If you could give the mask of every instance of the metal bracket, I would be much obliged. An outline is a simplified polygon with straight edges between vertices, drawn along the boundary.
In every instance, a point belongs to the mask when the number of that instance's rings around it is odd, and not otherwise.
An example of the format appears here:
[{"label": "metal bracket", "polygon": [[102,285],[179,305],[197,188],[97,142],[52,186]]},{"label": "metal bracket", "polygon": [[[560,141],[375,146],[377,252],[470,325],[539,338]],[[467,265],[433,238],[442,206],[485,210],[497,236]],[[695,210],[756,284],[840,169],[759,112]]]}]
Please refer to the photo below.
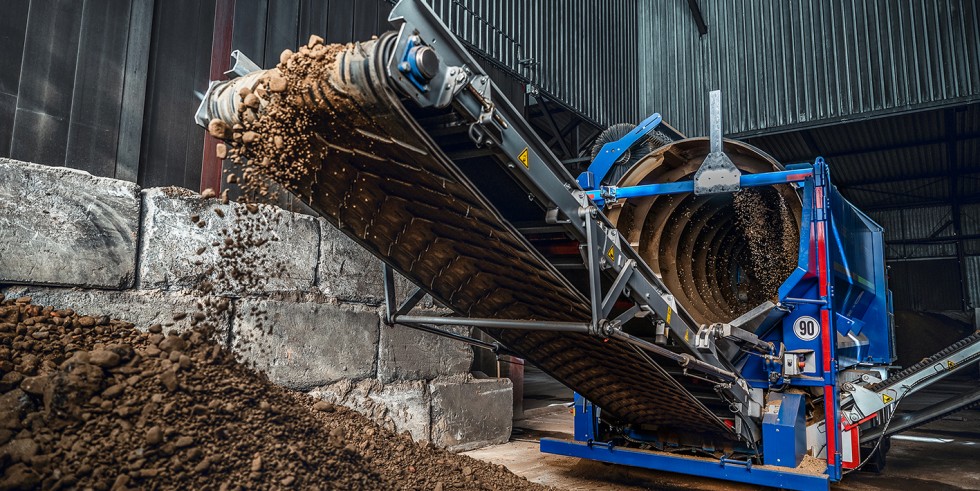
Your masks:
[{"label": "metal bracket", "polygon": [[710,151],[694,176],[694,194],[699,195],[740,191],[740,183],[741,173],[728,156],[723,152],[721,101],[721,90],[710,91],[709,97],[710,109],[709,115],[710,123]]},{"label": "metal bracket", "polygon": [[231,63],[232,67],[223,73],[228,79],[235,78],[249,74],[249,73],[261,70],[261,68],[243,53],[239,50],[234,50],[231,54]]},{"label": "metal bracket", "polygon": [[476,121],[470,124],[468,130],[468,135],[478,148],[487,145],[500,145],[502,142],[503,132],[504,128],[499,124],[495,115],[495,108],[491,105],[485,108],[477,117]]},{"label": "metal bracket", "polygon": [[467,84],[470,75],[464,66],[450,66],[444,63],[436,51],[426,44],[419,35],[419,27],[409,24],[408,19],[402,19],[402,23],[399,34],[394,44],[394,53],[387,67],[388,74],[399,89],[421,106],[442,108],[450,104],[454,96],[460,92]]}]

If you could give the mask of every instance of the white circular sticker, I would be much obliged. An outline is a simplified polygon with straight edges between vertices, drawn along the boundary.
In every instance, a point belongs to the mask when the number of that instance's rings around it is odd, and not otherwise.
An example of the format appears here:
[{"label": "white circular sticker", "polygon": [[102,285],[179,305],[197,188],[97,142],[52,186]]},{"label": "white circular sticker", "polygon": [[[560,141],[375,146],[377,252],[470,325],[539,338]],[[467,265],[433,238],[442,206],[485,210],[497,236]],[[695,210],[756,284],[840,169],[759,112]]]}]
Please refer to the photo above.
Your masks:
[{"label": "white circular sticker", "polygon": [[811,341],[817,338],[820,334],[820,325],[814,317],[808,316],[802,316],[795,320],[793,327],[795,335],[801,340],[806,341]]}]

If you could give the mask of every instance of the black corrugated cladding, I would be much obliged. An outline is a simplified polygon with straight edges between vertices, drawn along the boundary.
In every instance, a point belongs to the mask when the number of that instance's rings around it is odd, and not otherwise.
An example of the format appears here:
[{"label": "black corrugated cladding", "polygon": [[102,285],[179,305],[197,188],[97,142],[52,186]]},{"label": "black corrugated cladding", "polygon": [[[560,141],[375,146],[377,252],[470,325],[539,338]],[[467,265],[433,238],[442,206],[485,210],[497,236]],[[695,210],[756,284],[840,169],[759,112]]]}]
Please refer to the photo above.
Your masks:
[{"label": "black corrugated cladding", "polygon": [[[214,0],[4,0],[0,17],[0,156],[85,170],[97,175],[137,181],[142,186],[177,185],[197,189],[200,179],[204,132],[191,120],[200,96],[207,88],[215,15]],[[530,80],[571,108],[601,120],[618,120],[630,105],[625,85],[635,73],[635,56],[626,55],[618,62],[610,55],[609,38],[584,49],[575,46],[578,30],[613,26],[616,15],[629,15],[635,0],[614,0],[612,8],[600,8],[587,1],[528,0],[491,2],[436,0],[432,1],[481,56],[480,60],[504,93],[520,110],[524,104],[524,81]],[[386,0],[236,0],[232,44],[263,66],[273,66],[284,48],[294,48],[315,32],[331,42],[362,40],[390,29],[386,19],[393,3]],[[618,73],[618,88],[599,95],[579,85],[620,63],[628,68]],[[606,112],[606,100],[612,100],[613,112]],[[523,69],[524,80],[513,77]],[[514,49],[515,41],[528,48]]]},{"label": "black corrugated cladding", "polygon": [[564,106],[603,126],[623,122],[636,122],[645,116],[640,106],[637,25],[637,0],[474,0],[426,0],[454,33],[464,42],[492,59],[501,68],[517,76]]},{"label": "black corrugated cladding", "polygon": [[663,113],[668,121],[689,134],[706,134],[707,92],[712,89],[724,90],[725,132],[738,137],[960,103],[980,97],[980,8],[974,0],[914,0],[900,3],[892,0],[788,0],[784,1],[752,0],[739,1],[705,0],[699,1],[709,31],[700,37],[686,1],[639,0],[639,33],[641,70],[642,108]]}]

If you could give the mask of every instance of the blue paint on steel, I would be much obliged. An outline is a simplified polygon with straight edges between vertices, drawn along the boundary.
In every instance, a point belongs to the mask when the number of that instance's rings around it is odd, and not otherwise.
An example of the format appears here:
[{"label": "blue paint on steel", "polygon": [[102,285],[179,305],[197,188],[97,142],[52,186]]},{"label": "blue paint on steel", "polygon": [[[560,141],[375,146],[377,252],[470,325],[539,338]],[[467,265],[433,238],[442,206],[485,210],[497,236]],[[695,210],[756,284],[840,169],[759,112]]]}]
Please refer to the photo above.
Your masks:
[{"label": "blue paint on steel", "polygon": [[768,465],[794,468],[798,466],[807,450],[806,441],[805,401],[802,394],[794,394],[773,392],[769,394],[767,403],[772,404],[778,402],[778,410],[774,412],[765,412],[762,423],[764,463]]},{"label": "blue paint on steel", "polygon": [[[694,192],[694,180],[663,183],[659,183],[625,187],[610,186],[587,192],[590,198],[600,204],[607,200],[625,199],[643,197]],[[740,178],[740,187],[743,188],[802,182],[812,174],[810,169],[793,169],[787,170],[753,174],[743,174]]]},{"label": "blue paint on steel", "polygon": [[399,69],[414,86],[419,90],[424,93],[428,91],[428,87],[422,74],[417,65],[415,54],[421,45],[417,45],[414,38],[410,38],[406,45],[403,55],[399,64]]},{"label": "blue paint on steel", "polygon": [[574,428],[574,436],[575,440],[586,442],[591,441],[594,437],[593,431],[595,427],[594,414],[594,406],[587,400],[578,393],[574,393],[574,416],[573,420]]},{"label": "blue paint on steel", "polygon": [[617,160],[635,144],[662,123],[662,116],[658,113],[654,113],[644,120],[626,135],[617,141],[606,143],[601,149],[586,171],[579,175],[577,179],[582,188],[588,190],[594,189],[606,176]]},{"label": "blue paint on steel", "polygon": [[[773,311],[755,332],[763,339],[788,350],[809,350],[815,355],[815,366],[798,377],[784,377],[782,363],[767,362],[763,357],[747,356],[738,360],[739,371],[752,387],[783,390],[787,387],[818,387],[824,389],[825,403],[817,409],[827,420],[830,454],[826,475],[817,477],[764,469],[729,460],[722,463],[691,459],[671,454],[599,445],[594,442],[597,409],[582,398],[576,398],[575,443],[542,439],[542,451],[617,463],[771,486],[826,489],[829,481],[839,481],[842,475],[840,394],[837,374],[844,367],[857,363],[888,365],[894,360],[893,334],[890,319],[892,302],[885,272],[883,230],[872,220],[851,205],[832,184],[828,167],[821,157],[812,164],[793,164],[784,171],[743,175],[740,180],[741,188],[798,182],[802,197],[800,243],[797,266],[778,290],[781,308]],[[802,415],[803,397],[784,394],[780,413],[763,417],[762,455],[767,464],[795,466],[805,452],[805,421]],[[604,187],[589,192],[590,197],[600,205],[604,200],[694,192],[693,180],[622,188]],[[814,339],[798,338],[793,326],[802,316],[817,319],[821,324],[821,333]],[[838,347],[838,333],[848,339],[848,344]],[[820,276],[826,279],[827,294],[821,293]]]},{"label": "blue paint on steel", "polygon": [[622,447],[591,445],[587,443],[543,438],[540,442],[540,450],[544,452],[618,464],[746,483],[762,486],[769,486],[787,489],[810,490],[829,490],[829,481],[826,475],[817,475],[797,473],[767,466],[750,465],[745,462],[728,459],[724,462]]}]

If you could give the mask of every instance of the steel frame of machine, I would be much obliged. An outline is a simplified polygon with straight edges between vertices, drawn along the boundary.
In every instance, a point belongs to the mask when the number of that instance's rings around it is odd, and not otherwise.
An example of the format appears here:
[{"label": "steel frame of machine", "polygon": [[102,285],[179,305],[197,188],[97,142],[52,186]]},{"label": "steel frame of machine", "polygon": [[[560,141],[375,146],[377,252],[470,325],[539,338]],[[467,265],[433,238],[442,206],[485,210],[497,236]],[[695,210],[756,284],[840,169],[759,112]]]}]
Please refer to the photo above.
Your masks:
[{"label": "steel frame of machine", "polygon": [[[588,282],[589,319],[576,322],[560,321],[410,315],[427,292],[418,286],[398,302],[392,266],[384,265],[385,324],[410,327],[500,353],[507,347],[445,330],[452,325],[498,330],[547,331],[612,339],[629,344],[658,370],[667,373],[644,352],[677,364],[682,375],[709,384],[734,416],[729,427],[740,442],[742,461],[733,450],[716,460],[647,449],[665,447],[642,428],[627,428],[617,441],[600,432],[603,410],[578,395],[575,401],[574,440],[542,439],[542,451],[622,464],[785,488],[824,489],[861,464],[861,432],[884,438],[899,398],[886,391],[903,386],[906,393],[938,380],[980,356],[980,338],[937,355],[935,371],[930,363],[895,380],[885,379],[894,356],[890,293],[887,288],[881,227],[848,203],[831,184],[829,169],[822,158],[775,172],[743,175],[724,152],[721,131],[720,94],[711,93],[711,150],[692,180],[627,187],[596,187],[618,158],[663,121],[654,113],[623,139],[606,145],[585,174],[574,180],[508,101],[496,98],[491,80],[437,16],[420,0],[402,0],[392,10],[389,21],[399,29],[385,67],[388,83],[419,108],[451,108],[465,123],[468,136],[480,150],[497,157],[505,171],[535,201],[544,205],[544,222],[580,244]],[[779,303],[766,303],[727,324],[699,325],[601,211],[606,201],[684,193],[697,195],[738,192],[746,187],[789,185],[798,188],[802,203],[798,265],[778,290]],[[213,82],[196,117],[204,126],[229,100]],[[669,343],[648,340],[626,332],[625,323],[642,318],[662,328]],[[980,399],[980,392],[948,401],[905,422],[905,426]],[[805,472],[796,468],[807,454],[827,462],[823,472]],[[252,67],[236,75],[252,78]],[[622,444],[637,439],[641,448]],[[711,422],[726,424],[714,413]],[[808,401],[816,408],[807,412]]]},{"label": "steel frame of machine", "polygon": [[[842,476],[842,464],[836,335],[832,320],[831,265],[829,254],[831,188],[824,159],[772,173],[740,175],[722,151],[720,111],[712,111],[712,185],[700,180],[702,172],[693,181],[626,188],[591,189],[622,153],[663,120],[655,113],[609,152],[602,152],[592,173],[577,179],[584,189],[571,188],[552,167],[561,164],[541,146],[505,100],[493,100],[489,77],[467,71],[473,64],[463,48],[427,7],[404,0],[393,9],[390,19],[401,30],[390,66],[393,82],[419,106],[443,107],[452,104],[472,122],[468,130],[472,141],[510,159],[509,170],[533,194],[551,203],[547,223],[563,226],[585,247],[585,264],[589,273],[590,322],[557,322],[455,317],[412,316],[408,313],[424,295],[417,287],[400,305],[396,299],[393,270],[386,265],[383,270],[386,299],[385,324],[401,325],[459,339],[439,326],[458,325],[498,329],[548,330],[617,338],[711,378],[737,415],[738,431],[747,442],[762,441],[767,466],[726,457],[714,462],[691,457],[626,448],[594,439],[599,412],[586,410],[588,400],[576,406],[576,441],[542,440],[541,451],[757,484],[800,489],[825,488]],[[754,337],[771,342],[769,352],[759,357],[760,365],[743,359],[741,369],[718,352],[707,326],[697,326],[673,300],[667,289],[600,211],[605,200],[683,192],[729,192],[746,187],[791,183],[803,186],[805,210],[800,266],[780,292],[783,303],[768,331]],[[782,394],[767,402],[759,399],[761,391],[782,384],[822,388],[826,465],[825,474],[809,474],[792,471],[805,454],[806,428],[801,423],[802,397]],[[818,316],[821,336],[806,343],[791,360],[819,359],[813,374],[784,375],[783,334],[784,329],[770,328],[775,324],[792,325],[802,311]],[[621,325],[633,317],[653,315],[664,321],[680,353],[626,333]],[[619,316],[609,318],[614,303],[623,296],[634,304]],[[423,73],[419,59],[437,48],[438,63]],[[483,348],[497,350],[501,347],[470,338],[458,340]],[[776,426],[786,432],[787,438],[763,438],[769,428],[778,433]],[[615,276],[609,288],[604,292],[600,279],[603,274]],[[712,107],[720,107],[719,96],[712,95]],[[754,382],[743,372],[759,376]],[[728,326],[727,333],[741,328]]]},{"label": "steel frame of machine", "polygon": [[[584,190],[572,188],[570,183],[561,179],[560,162],[535,135],[506,99],[494,99],[492,92],[493,84],[485,74],[473,73],[478,66],[459,42],[428,7],[417,2],[403,1],[394,7],[389,19],[401,32],[392,52],[402,54],[391,59],[389,69],[393,83],[421,107],[444,107],[451,104],[471,122],[468,132],[475,145],[485,147],[509,160],[508,168],[514,178],[541,200],[549,203],[548,223],[562,227],[586,248],[586,263],[590,278],[591,319],[589,323],[549,323],[457,318],[444,324],[481,326],[498,329],[541,329],[584,333],[599,337],[615,337],[642,349],[674,361],[684,368],[713,377],[719,390],[736,410],[738,431],[746,441],[758,440],[759,428],[753,421],[761,415],[761,401],[729,362],[712,351],[699,350],[693,345],[699,328],[681,306],[677,306],[664,285],[630,246],[622,241],[618,232]],[[676,339],[681,352],[676,352],[628,334],[620,326],[631,317],[658,315]],[[427,55],[435,49],[439,56],[437,66],[424,73],[417,68],[425,64],[411,61]],[[613,306],[623,296],[634,304],[625,313],[609,319]],[[414,326],[426,324],[403,314],[388,317],[389,322]],[[604,275],[616,277],[611,288],[603,292],[600,279]]]}]

